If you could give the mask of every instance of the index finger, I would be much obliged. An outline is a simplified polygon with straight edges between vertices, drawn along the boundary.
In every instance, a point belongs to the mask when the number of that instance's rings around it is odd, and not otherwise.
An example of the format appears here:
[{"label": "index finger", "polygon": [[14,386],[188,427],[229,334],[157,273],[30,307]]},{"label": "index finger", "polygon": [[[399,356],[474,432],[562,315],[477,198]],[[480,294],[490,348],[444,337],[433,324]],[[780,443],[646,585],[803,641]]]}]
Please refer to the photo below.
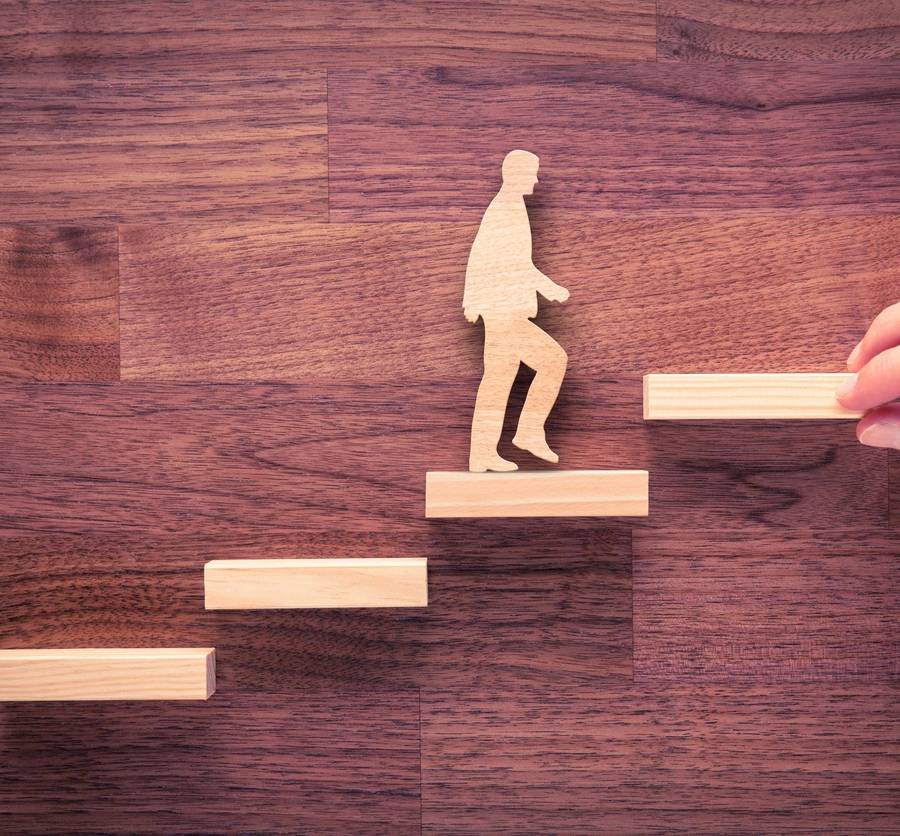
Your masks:
[{"label": "index finger", "polygon": [[847,361],[847,366],[850,371],[858,371],[873,358],[887,349],[900,345],[900,302],[886,308],[872,321],[867,332]]}]

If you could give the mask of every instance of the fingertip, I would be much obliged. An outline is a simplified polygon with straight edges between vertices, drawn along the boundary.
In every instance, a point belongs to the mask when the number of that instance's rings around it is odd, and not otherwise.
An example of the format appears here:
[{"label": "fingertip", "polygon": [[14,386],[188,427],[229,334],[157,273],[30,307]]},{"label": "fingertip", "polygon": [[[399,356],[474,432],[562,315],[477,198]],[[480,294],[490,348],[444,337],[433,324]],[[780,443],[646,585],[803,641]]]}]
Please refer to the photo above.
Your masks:
[{"label": "fingertip", "polygon": [[849,371],[854,372],[859,371],[863,345],[863,340],[860,340],[851,352],[846,362],[847,367]]},{"label": "fingertip", "polygon": [[855,373],[848,376],[841,384],[836,393],[836,397],[839,403],[847,409],[855,410],[857,407],[854,401],[854,392],[859,375]]},{"label": "fingertip", "polygon": [[900,449],[900,404],[890,404],[870,412],[857,424],[856,431],[857,438],[863,445],[878,448]]},{"label": "fingertip", "polygon": [[864,337],[856,347],[847,360],[847,366],[850,371],[858,371],[878,354],[893,347],[900,345],[900,303],[895,303],[882,310],[871,323]]},{"label": "fingertip", "polygon": [[863,445],[873,447],[900,450],[900,422],[892,421],[880,421],[869,425],[864,431],[858,433],[858,439]]},{"label": "fingertip", "polygon": [[882,352],[867,362],[859,372],[848,375],[847,379],[836,394],[839,402],[847,409],[858,411],[866,411],[892,402],[900,396],[900,345]]}]

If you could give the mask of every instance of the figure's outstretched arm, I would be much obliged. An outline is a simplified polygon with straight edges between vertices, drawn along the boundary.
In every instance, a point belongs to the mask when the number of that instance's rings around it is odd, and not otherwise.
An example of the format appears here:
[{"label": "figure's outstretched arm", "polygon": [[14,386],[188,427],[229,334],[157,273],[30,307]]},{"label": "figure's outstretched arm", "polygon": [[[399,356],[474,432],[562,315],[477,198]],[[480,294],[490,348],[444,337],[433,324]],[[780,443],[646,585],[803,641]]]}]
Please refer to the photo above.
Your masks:
[{"label": "figure's outstretched arm", "polygon": [[569,297],[569,290],[554,282],[548,277],[535,267],[533,267],[535,279],[535,290],[550,301],[557,302],[565,302]]}]

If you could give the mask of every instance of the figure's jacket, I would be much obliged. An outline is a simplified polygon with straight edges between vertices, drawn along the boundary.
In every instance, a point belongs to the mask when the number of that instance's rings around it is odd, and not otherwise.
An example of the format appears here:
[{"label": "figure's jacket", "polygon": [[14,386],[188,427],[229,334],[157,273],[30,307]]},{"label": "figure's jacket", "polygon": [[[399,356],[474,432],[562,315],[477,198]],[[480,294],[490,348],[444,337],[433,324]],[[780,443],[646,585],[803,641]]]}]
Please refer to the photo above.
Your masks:
[{"label": "figure's jacket", "polygon": [[508,197],[500,192],[486,210],[471,249],[467,265],[463,308],[487,320],[522,316],[533,319],[537,314],[536,278],[542,275],[533,264],[531,230],[524,200],[521,196]]}]

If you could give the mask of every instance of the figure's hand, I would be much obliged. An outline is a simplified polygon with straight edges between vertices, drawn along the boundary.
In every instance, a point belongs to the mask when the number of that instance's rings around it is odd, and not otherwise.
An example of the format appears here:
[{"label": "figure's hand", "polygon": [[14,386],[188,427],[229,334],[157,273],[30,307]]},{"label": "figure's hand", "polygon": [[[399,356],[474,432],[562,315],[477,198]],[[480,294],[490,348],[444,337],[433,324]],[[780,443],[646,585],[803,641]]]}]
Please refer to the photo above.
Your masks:
[{"label": "figure's hand", "polygon": [[466,320],[471,323],[476,323],[479,317],[479,314],[475,312],[470,308],[465,308],[464,313]]},{"label": "figure's hand", "polygon": [[852,352],[847,362],[848,370],[855,373],[837,392],[838,399],[846,408],[861,411],[870,410],[857,426],[857,437],[862,443],[870,446],[900,449],[900,403],[889,403],[900,396],[900,302],[885,309],[873,321],[863,339]]},{"label": "figure's hand", "polygon": [[567,301],[570,295],[567,289],[554,283],[546,296],[549,301],[563,303]]}]

